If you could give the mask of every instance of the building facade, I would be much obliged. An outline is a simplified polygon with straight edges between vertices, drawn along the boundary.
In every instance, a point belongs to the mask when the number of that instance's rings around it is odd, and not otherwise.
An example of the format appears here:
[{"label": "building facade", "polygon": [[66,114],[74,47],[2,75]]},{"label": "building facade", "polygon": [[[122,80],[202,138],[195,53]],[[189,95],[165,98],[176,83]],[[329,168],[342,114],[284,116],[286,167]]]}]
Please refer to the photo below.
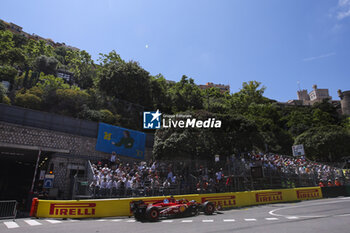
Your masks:
[{"label": "building facade", "polygon": [[204,85],[198,85],[200,89],[204,90],[206,89],[213,88],[217,88],[219,89],[221,93],[225,93],[225,92],[229,93],[230,91],[230,86],[228,85],[219,84],[215,84],[211,82],[209,82]]},{"label": "building facade", "polygon": [[313,84],[313,89],[312,91],[308,93],[306,89],[297,91],[298,101],[300,102],[301,100],[303,106],[304,105],[312,105],[317,102],[321,102],[325,99],[326,99],[331,102],[332,98],[329,94],[329,90],[327,89],[319,89],[316,84],[314,86]]}]

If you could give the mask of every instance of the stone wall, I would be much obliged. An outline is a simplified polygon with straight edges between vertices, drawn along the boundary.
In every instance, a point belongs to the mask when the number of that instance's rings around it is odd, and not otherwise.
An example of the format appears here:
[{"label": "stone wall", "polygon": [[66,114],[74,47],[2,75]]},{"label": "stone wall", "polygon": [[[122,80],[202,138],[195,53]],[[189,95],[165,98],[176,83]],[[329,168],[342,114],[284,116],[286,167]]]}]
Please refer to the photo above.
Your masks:
[{"label": "stone wall", "polygon": [[[97,138],[88,137],[69,134],[61,132],[54,131],[38,128],[14,124],[3,122],[0,121],[0,143],[4,143],[9,144],[16,145],[33,146],[45,148],[61,150],[65,150],[69,151],[69,154],[76,155],[80,157],[93,158],[100,157],[106,158],[107,154],[103,152],[96,151],[95,148]],[[145,153],[145,159],[147,160],[152,157],[152,148],[146,148]],[[132,159],[129,157],[123,157],[126,159]]]},{"label": "stone wall", "polygon": [[2,122],[0,122],[0,142],[4,143],[31,146],[33,146],[65,150],[69,150],[70,154],[82,155],[91,156],[106,156],[106,154],[95,150],[95,146],[97,139],[88,137],[67,134],[65,133],[37,128],[13,124]]}]

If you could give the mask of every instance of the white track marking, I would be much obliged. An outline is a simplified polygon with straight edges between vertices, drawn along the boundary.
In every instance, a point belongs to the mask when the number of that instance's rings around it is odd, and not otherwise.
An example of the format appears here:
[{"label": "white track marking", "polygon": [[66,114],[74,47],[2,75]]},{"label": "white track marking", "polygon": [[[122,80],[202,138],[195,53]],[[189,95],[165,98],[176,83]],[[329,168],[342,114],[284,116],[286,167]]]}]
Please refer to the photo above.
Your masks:
[{"label": "white track marking", "polygon": [[125,222],[136,222],[136,220],[128,220]]},{"label": "white track marking", "polygon": [[46,220],[47,222],[55,224],[58,223],[63,223],[61,221],[57,220]]},{"label": "white track marking", "polygon": [[7,228],[11,229],[12,228],[18,228],[19,226],[16,222],[10,221],[12,222],[4,222],[4,224],[5,224]]},{"label": "white track marking", "polygon": [[235,222],[235,219],[223,219],[223,222]]},{"label": "white track marking", "polygon": [[286,218],[291,220],[295,219],[299,219],[299,217],[295,216],[287,216]]},{"label": "white track marking", "polygon": [[[298,205],[290,206],[279,208],[269,211],[269,214],[274,216],[283,217],[294,217],[292,216],[291,216],[279,214],[273,213],[280,210],[284,210],[287,209],[304,207],[314,206],[327,204],[340,203],[347,201],[350,201],[350,199],[344,200],[337,199],[334,201],[322,202],[318,202],[313,204],[307,205]],[[299,215],[296,217],[303,218],[315,218],[328,217],[328,215],[309,216],[299,216]]]},{"label": "white track marking", "polygon": [[214,220],[203,220],[201,221],[206,223],[209,222],[214,222]]},{"label": "white track marking", "polygon": [[253,218],[251,219],[243,219],[246,221],[257,221],[257,220]]},{"label": "white track marking", "polygon": [[115,219],[111,221],[115,222],[119,222],[123,220],[121,219]]},{"label": "white track marking", "polygon": [[43,225],[41,223],[35,220],[24,220],[24,222],[25,222],[31,226]]},{"label": "white track marking", "polygon": [[105,219],[100,219],[98,220],[97,221],[103,222],[108,220]]},{"label": "white track marking", "polygon": [[186,223],[193,222],[193,220],[182,220],[182,222]]},{"label": "white track marking", "polygon": [[280,220],[278,218],[264,218],[269,221]]},{"label": "white track marking", "polygon": [[336,215],[342,217],[350,216],[350,214],[343,214],[339,215]]},{"label": "white track marking", "polygon": [[162,220],[161,222],[169,223],[173,222],[173,220]]}]

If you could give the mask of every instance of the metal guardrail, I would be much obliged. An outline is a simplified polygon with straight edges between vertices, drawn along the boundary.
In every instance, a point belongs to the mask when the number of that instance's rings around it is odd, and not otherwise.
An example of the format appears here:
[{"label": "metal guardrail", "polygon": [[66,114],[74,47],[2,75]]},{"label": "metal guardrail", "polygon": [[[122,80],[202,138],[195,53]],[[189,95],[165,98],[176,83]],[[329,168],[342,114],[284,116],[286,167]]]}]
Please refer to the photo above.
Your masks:
[{"label": "metal guardrail", "polygon": [[12,218],[15,219],[17,214],[17,201],[15,200],[7,200],[5,201],[0,201],[0,219],[8,219]]}]

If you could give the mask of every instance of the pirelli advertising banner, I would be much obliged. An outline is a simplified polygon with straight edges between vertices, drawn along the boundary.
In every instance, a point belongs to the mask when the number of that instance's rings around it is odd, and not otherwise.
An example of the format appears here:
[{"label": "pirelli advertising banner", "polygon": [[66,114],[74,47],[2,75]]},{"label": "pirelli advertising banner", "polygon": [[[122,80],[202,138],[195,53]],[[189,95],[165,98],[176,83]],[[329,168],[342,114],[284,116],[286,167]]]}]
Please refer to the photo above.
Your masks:
[{"label": "pirelli advertising banner", "polygon": [[[166,198],[170,197],[160,196],[162,197],[157,197],[135,198],[113,199],[84,200],[74,200],[70,201],[64,200],[65,201],[55,200],[38,200],[36,208],[36,213],[33,213],[33,216],[39,217],[58,218],[93,218],[102,217],[125,216],[131,216],[132,214],[130,210],[130,202],[137,200],[143,200],[147,203],[153,203],[157,201],[162,201]],[[185,199],[199,201],[199,194],[195,195],[187,195],[175,196],[176,199],[187,198]]]},{"label": "pirelli advertising banner", "polygon": [[294,189],[296,193],[296,196],[297,200],[307,200],[318,199],[323,198],[321,188],[319,187],[313,187],[311,188],[298,188]]},{"label": "pirelli advertising banner", "polygon": [[[37,217],[60,218],[91,218],[102,217],[125,216],[131,216],[130,207],[130,202],[136,200],[142,200],[149,204],[157,201],[161,201],[169,197],[161,196],[156,197],[133,198],[115,199],[108,199],[69,201],[43,200],[33,201],[31,215]],[[217,208],[221,209],[255,205],[274,203],[297,201],[298,200],[309,200],[322,198],[321,187],[308,187],[306,188],[284,189],[252,191],[229,193],[207,194],[199,194],[174,196],[176,200],[184,198],[188,200],[194,200],[203,203],[207,201],[213,202]]]}]

